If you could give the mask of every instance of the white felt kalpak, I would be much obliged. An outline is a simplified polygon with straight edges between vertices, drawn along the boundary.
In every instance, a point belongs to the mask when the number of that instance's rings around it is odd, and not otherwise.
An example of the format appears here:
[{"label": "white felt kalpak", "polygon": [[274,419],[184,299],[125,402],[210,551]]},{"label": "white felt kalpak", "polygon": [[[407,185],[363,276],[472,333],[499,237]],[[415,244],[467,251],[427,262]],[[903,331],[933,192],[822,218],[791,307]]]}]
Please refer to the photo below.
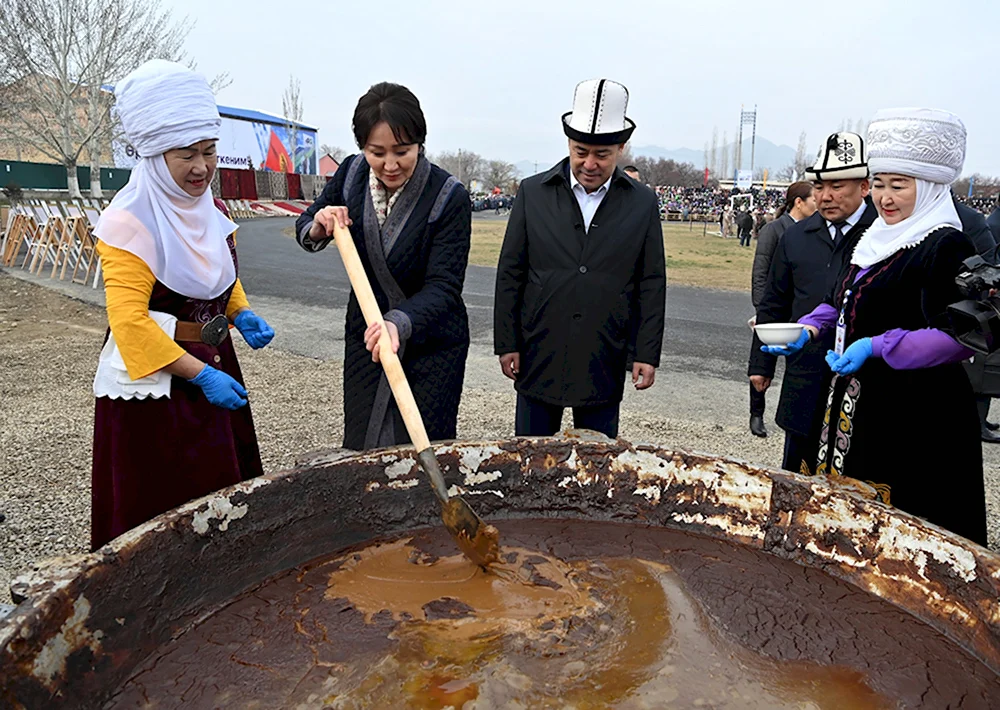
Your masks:
[{"label": "white felt kalpak", "polygon": [[634,122],[626,116],[629,95],[626,87],[617,82],[605,79],[594,79],[581,82],[577,85],[574,96],[573,110],[562,116],[564,132],[568,137],[581,143],[595,145],[613,145],[627,142],[635,128]]}]

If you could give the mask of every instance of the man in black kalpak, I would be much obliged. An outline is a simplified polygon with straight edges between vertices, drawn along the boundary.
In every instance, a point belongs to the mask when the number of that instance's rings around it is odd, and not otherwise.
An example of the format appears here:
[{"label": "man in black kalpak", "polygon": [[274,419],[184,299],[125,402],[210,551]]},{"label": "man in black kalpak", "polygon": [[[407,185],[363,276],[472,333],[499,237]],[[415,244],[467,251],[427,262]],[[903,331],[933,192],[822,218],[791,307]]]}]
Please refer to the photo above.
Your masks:
[{"label": "man in black kalpak", "polygon": [[[870,187],[865,141],[857,133],[840,132],[830,135],[822,146],[816,164],[806,172],[814,180],[818,210],[813,216],[788,228],[775,250],[765,292],[757,311],[757,323],[792,322],[809,313],[828,296],[843,265],[849,259],[860,236],[878,215],[868,198]],[[775,421],[786,433],[782,468],[796,472],[811,472],[816,465],[821,417],[821,399],[827,394],[831,373],[824,359],[834,342],[831,336],[809,342],[805,338],[798,349],[789,352]],[[760,341],[755,336],[747,374],[774,377],[776,356],[762,351]]]}]

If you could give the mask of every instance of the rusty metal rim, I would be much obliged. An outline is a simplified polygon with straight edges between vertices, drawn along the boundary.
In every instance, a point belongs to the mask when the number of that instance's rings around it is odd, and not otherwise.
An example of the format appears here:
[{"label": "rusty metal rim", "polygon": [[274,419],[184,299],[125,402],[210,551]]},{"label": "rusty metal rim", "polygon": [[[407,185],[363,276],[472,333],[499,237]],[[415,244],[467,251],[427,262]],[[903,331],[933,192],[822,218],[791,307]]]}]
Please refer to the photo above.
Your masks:
[{"label": "rusty metal rim", "polygon": [[[873,501],[869,487],[852,481],[800,476],[697,453],[621,441],[565,436],[555,438],[446,443],[435,448],[456,491],[474,498],[485,518],[502,519],[545,517],[610,520],[670,527],[739,543],[826,572],[901,607],[962,645],[995,672],[1000,671],[1000,556],[919,519]],[[14,587],[25,599],[0,626],[0,680],[4,680],[14,662],[53,689],[87,671],[45,666],[39,675],[38,659],[53,639],[61,639],[74,650],[97,650],[114,642],[115,625],[88,626],[78,604],[84,598],[92,622],[114,618],[98,594],[123,578],[157,574],[147,555],[157,553],[176,558],[180,568],[213,589],[163,591],[164,609],[174,615],[160,632],[178,628],[232,592],[234,581],[209,577],[226,553],[242,550],[243,557],[231,562],[254,582],[325,552],[302,529],[359,540],[434,522],[436,511],[412,450],[402,448],[357,454],[340,452],[313,457],[294,469],[245,482],[177,508],[119,538],[97,552],[55,559],[16,580]],[[270,550],[258,546],[284,524],[291,541]],[[540,488],[554,491],[546,503],[533,494]],[[164,586],[170,583],[169,573],[160,570]]]}]

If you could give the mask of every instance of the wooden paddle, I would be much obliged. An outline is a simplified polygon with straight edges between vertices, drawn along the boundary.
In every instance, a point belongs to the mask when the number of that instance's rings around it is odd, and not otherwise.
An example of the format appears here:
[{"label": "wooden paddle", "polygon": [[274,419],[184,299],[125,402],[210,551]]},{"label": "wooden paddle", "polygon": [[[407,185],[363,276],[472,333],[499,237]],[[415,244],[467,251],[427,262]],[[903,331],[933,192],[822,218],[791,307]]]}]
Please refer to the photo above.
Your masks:
[{"label": "wooden paddle", "polygon": [[434,491],[442,506],[442,520],[466,556],[478,565],[485,567],[499,558],[498,532],[496,528],[484,523],[461,496],[449,497],[441,469],[431,445],[413,395],[398,356],[392,349],[391,341],[369,281],[349,230],[338,225],[334,228],[334,238],[365,319],[369,326],[377,322],[382,326],[379,343],[380,359],[404,423],[417,452],[417,460],[429,477]]}]

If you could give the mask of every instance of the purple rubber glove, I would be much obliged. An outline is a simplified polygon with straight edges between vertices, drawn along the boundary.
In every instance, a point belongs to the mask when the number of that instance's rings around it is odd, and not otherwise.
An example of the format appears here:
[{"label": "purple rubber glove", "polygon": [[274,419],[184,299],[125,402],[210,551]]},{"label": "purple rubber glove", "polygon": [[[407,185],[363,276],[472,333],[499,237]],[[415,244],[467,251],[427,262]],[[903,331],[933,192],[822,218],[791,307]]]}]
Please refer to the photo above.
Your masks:
[{"label": "purple rubber glove", "polygon": [[250,310],[244,310],[239,313],[234,320],[234,324],[249,345],[255,349],[259,349],[267,345],[274,337],[274,330],[260,317]]},{"label": "purple rubber glove", "polygon": [[805,328],[803,328],[798,339],[793,342],[783,346],[764,345],[760,348],[763,352],[774,355],[790,356],[800,351],[810,340],[810,332]]},{"label": "purple rubber glove", "polygon": [[837,356],[835,352],[829,350],[826,356],[826,361],[832,371],[839,375],[849,375],[857,372],[868,358],[872,356],[872,338],[862,338],[849,346],[841,356]]},{"label": "purple rubber glove", "polygon": [[197,376],[188,381],[200,387],[208,400],[214,405],[231,410],[235,410],[247,404],[247,392],[244,387],[229,375],[213,367],[206,365]]}]

